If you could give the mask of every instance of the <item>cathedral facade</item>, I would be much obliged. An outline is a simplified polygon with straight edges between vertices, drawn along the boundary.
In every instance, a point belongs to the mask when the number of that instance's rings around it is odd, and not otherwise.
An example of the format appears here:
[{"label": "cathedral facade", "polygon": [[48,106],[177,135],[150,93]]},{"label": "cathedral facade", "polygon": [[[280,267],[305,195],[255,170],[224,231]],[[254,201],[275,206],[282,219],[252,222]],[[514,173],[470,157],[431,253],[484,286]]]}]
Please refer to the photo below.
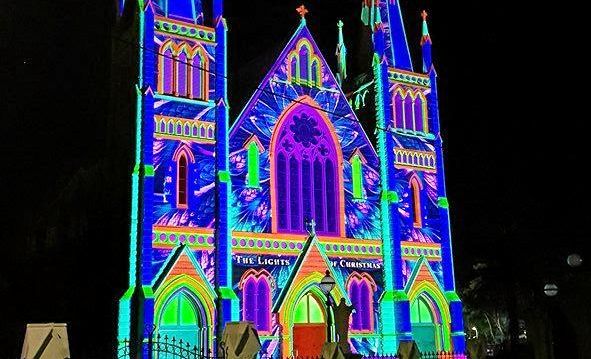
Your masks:
[{"label": "cathedral facade", "polygon": [[[362,21],[372,34],[371,81],[347,97],[340,86],[347,76],[346,47],[339,33],[338,68],[332,72],[306,24],[306,8],[299,7],[300,20],[293,34],[236,119],[228,117],[226,24],[222,0],[213,0],[208,19],[199,0],[120,1],[119,17],[127,23],[124,33],[135,45],[134,108],[136,132],[135,159],[132,181],[129,288],[119,302],[119,340],[144,338],[150,332],[173,337],[197,347],[203,354],[213,351],[227,321],[250,321],[257,328],[265,354],[274,357],[315,356],[326,339],[336,341],[333,307],[326,304],[344,302],[355,307],[349,323],[349,344],[352,351],[361,354],[394,353],[400,342],[414,340],[421,350],[465,351],[461,301],[456,294],[439,121],[436,75],[431,58],[431,41],[424,14],[422,44],[422,71],[413,70],[400,9],[400,1],[362,1]],[[375,133],[367,134],[354,108],[365,90],[373,93],[371,121],[375,122]],[[328,274],[336,284],[327,295],[318,283]]]}]

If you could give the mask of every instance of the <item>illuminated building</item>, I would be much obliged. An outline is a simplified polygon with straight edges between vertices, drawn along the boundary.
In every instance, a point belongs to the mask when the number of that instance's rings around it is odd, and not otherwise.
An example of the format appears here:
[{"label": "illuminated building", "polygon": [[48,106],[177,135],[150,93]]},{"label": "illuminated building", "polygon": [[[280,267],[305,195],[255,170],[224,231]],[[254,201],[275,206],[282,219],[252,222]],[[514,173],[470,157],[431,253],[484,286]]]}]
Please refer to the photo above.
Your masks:
[{"label": "illuminated building", "polygon": [[326,340],[325,297],[317,285],[327,269],[337,283],[331,294],[336,304],[342,298],[357,307],[350,324],[350,345],[356,353],[394,353],[400,341],[416,339],[422,350],[465,350],[461,303],[455,291],[447,199],[445,189],[435,72],[431,59],[431,41],[424,16],[422,41],[423,71],[413,72],[398,1],[364,1],[361,20],[370,28],[373,41],[372,90],[375,95],[376,148],[370,140],[339,84],[347,77],[346,51],[339,22],[338,77],[332,73],[306,25],[306,8],[300,7],[301,20],[295,32],[231,127],[228,119],[226,31],[222,0],[213,0],[211,19],[204,17],[200,0],[120,1],[120,19],[127,19],[137,56],[135,165],[132,180],[130,287],[120,301],[119,339],[144,337],[153,324],[156,333],[182,339],[205,352],[213,349],[225,322],[243,320],[255,322],[266,352],[273,356],[308,355]]}]

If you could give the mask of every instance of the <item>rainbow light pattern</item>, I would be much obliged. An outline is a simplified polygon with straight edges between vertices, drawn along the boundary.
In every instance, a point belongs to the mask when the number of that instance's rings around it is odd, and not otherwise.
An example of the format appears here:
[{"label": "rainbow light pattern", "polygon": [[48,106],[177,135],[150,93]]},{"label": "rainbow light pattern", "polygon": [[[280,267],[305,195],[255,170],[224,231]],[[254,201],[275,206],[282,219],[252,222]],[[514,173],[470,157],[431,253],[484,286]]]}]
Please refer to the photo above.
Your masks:
[{"label": "rainbow light pattern", "polygon": [[[226,28],[222,0],[214,0],[212,19],[205,19],[201,0],[160,0],[135,4],[120,2],[120,15],[127,6],[138,15],[138,50],[136,166],[132,176],[132,215],[130,269],[130,286],[120,301],[119,340],[145,338],[144,328],[154,324],[157,333],[176,337],[199,348],[205,354],[215,349],[226,321],[249,320],[258,328],[264,352],[275,358],[306,354],[293,329],[326,324],[326,296],[317,285],[327,270],[337,283],[330,295],[335,304],[343,299],[357,308],[351,319],[349,341],[352,351],[365,355],[395,352],[399,342],[415,340],[423,350],[465,350],[461,303],[455,291],[449,222],[449,207],[445,189],[435,70],[431,61],[431,40],[423,14],[423,73],[414,73],[398,2],[363,0],[362,21],[371,29],[374,47],[373,85],[364,85],[364,91],[374,90],[378,145],[375,149],[306,25],[306,8],[297,8],[302,21],[237,119],[229,128],[226,63]],[[346,76],[346,52],[340,31],[339,78],[341,82]],[[140,345],[132,350],[140,355],[146,350]]]}]

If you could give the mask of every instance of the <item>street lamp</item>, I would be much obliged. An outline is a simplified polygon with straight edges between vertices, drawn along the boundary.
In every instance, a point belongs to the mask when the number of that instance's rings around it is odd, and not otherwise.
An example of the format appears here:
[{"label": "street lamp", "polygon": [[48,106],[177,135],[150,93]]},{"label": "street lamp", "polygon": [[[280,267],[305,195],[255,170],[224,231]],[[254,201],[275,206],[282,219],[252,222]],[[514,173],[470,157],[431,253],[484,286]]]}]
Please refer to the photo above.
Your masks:
[{"label": "street lamp", "polygon": [[330,299],[330,293],[334,287],[336,283],[334,279],[330,276],[330,272],[326,269],[325,276],[321,280],[319,284],[320,289],[326,297],[326,302],[327,324],[327,342],[331,342],[331,329],[332,323],[330,313],[330,306],[331,308]]},{"label": "street lamp", "polygon": [[582,265],[583,261],[582,257],[578,254],[575,253],[570,255],[567,258],[567,264],[571,267],[579,267]]},{"label": "street lamp", "polygon": [[545,295],[549,297],[553,297],[557,295],[558,293],[558,287],[556,284],[552,283],[549,283],[544,286],[544,291]]}]

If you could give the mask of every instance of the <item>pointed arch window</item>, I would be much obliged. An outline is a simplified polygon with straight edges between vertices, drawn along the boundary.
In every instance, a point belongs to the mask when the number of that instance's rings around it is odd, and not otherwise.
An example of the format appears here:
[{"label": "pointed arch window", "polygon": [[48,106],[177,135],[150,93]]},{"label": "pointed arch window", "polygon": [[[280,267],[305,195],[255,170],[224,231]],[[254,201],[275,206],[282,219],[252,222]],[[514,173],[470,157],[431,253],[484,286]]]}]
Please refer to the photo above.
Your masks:
[{"label": "pointed arch window", "polygon": [[287,57],[288,79],[289,81],[308,86],[322,87],[322,68],[319,56],[314,53],[314,48],[311,43],[306,39],[304,38],[299,40],[294,49],[289,54]]},{"label": "pointed arch window", "polygon": [[352,173],[352,177],[353,197],[356,199],[363,199],[363,165],[362,160],[359,154],[357,154],[352,157],[351,162]]},{"label": "pointed arch window", "polygon": [[319,86],[320,77],[319,70],[319,61],[316,59],[312,61],[311,68],[311,82],[312,86]]},{"label": "pointed arch window", "polygon": [[163,94],[174,95],[182,97],[190,97],[195,99],[208,100],[208,65],[207,52],[200,46],[191,49],[187,43],[183,42],[176,44],[170,40],[160,46],[159,55],[159,66],[158,91]]},{"label": "pointed arch window", "polygon": [[243,320],[253,322],[258,331],[268,333],[271,328],[270,318],[271,312],[271,288],[269,275],[263,271],[263,273],[246,273],[242,280],[243,298],[242,302],[243,308]]},{"label": "pointed arch window", "polygon": [[392,99],[393,115],[393,122],[395,128],[420,135],[428,133],[427,101],[423,93],[420,91],[405,90],[399,87],[394,91],[394,95]]},{"label": "pointed arch window", "polygon": [[402,93],[399,89],[395,94],[394,99],[394,122],[395,128],[402,129],[404,129],[404,101]]},{"label": "pointed arch window", "polygon": [[425,117],[424,110],[425,105],[422,96],[417,96],[414,101],[414,123],[415,131],[420,132],[427,132],[426,129],[424,122]]},{"label": "pointed arch window", "polygon": [[309,52],[308,47],[307,45],[303,45],[300,50],[299,54],[300,72],[300,80],[303,81],[307,81],[308,79],[309,67],[308,69],[309,61]]},{"label": "pointed arch window", "polygon": [[421,193],[422,185],[416,176],[413,176],[410,181],[410,201],[409,199],[410,206],[409,211],[411,216],[413,220],[413,225],[416,229],[422,227],[422,214]]},{"label": "pointed arch window", "polygon": [[192,64],[191,69],[192,73],[191,80],[191,97],[195,99],[208,100],[209,83],[208,68],[209,64],[205,50],[201,46],[197,46],[193,51]]},{"label": "pointed arch window", "polygon": [[183,152],[179,158],[177,164],[177,205],[180,207],[187,207],[187,195],[188,173],[188,165],[186,156]]},{"label": "pointed arch window", "polygon": [[300,299],[296,305],[294,317],[294,323],[301,324],[317,324],[325,322],[325,314],[322,306],[317,298],[311,293],[307,293]]},{"label": "pointed arch window", "polygon": [[294,54],[292,54],[289,58],[288,62],[289,64],[289,74],[288,72],[289,77],[289,81],[297,80],[298,76],[298,60],[297,62],[298,57]]},{"label": "pointed arch window", "polygon": [[440,309],[437,303],[427,293],[423,292],[416,297],[411,303],[410,308],[410,315],[413,337],[421,351],[433,351],[446,349],[445,339],[445,330],[442,324],[442,318]]},{"label": "pointed arch window", "polygon": [[314,219],[316,223],[316,231],[325,234],[339,234],[342,213],[340,197],[342,193],[342,182],[339,168],[342,158],[339,145],[334,139],[330,129],[320,114],[310,110],[307,106],[297,106],[280,120],[274,132],[270,151],[276,155],[272,162],[271,181],[275,190],[272,198],[273,210],[277,215],[273,217],[273,230],[282,232],[305,233],[304,223],[308,220]]},{"label": "pointed arch window", "polygon": [[176,95],[183,97],[188,97],[188,82],[189,80],[188,75],[188,71],[189,67],[187,54],[184,49],[179,52],[176,58],[175,65],[176,63]]},{"label": "pointed arch window", "polygon": [[172,48],[172,44],[169,42],[162,45],[160,49],[159,64],[159,92],[166,94],[173,94],[174,90],[174,54]]},{"label": "pointed arch window", "polygon": [[367,273],[360,274],[356,272],[351,274],[348,283],[348,293],[355,311],[352,315],[351,329],[356,332],[370,332],[374,330],[373,305],[373,298],[376,286],[375,283]]},{"label": "pointed arch window", "polygon": [[404,127],[405,129],[410,131],[414,131],[414,125],[413,116],[414,118],[413,109],[413,99],[411,95],[407,93],[407,94],[404,100]]},{"label": "pointed arch window", "polygon": [[204,327],[205,318],[201,316],[202,310],[199,302],[191,292],[184,288],[173,294],[165,305],[159,317],[159,324],[158,329],[159,333],[163,338],[166,336],[170,342],[174,338],[177,342],[181,340],[192,347],[196,347],[199,352],[206,352],[208,340],[207,335],[207,331]]},{"label": "pointed arch window", "polygon": [[259,162],[259,148],[256,142],[252,141],[248,146],[248,175],[247,173],[248,179],[248,186],[251,187],[256,188],[260,187]]}]

